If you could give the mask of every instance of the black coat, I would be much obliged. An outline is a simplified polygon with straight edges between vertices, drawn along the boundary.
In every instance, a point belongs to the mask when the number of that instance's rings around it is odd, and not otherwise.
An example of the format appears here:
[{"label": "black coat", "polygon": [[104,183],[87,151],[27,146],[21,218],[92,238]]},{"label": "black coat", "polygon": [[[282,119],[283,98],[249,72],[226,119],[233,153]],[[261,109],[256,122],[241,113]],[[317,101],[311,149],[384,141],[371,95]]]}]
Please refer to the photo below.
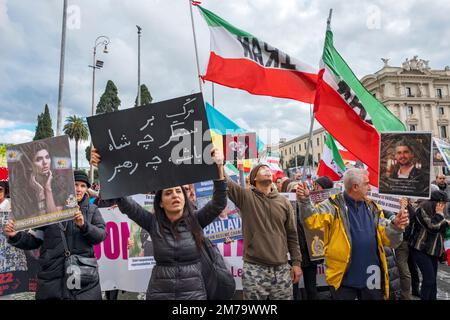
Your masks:
[{"label": "black coat", "polygon": [[[37,276],[37,287],[36,300],[57,299],[84,300],[101,300],[101,292],[99,280],[88,286],[85,290],[75,297],[68,290],[64,278],[64,262],[65,264],[64,247],[59,224],[54,224],[38,228],[31,232],[18,232],[16,236],[9,239],[9,243],[18,248],[25,250],[30,250],[40,248],[40,255],[39,259],[40,269]],[[74,254],[91,258],[95,257],[94,250],[94,245],[102,242],[107,236],[105,223],[98,209],[95,205],[89,204],[89,198],[85,196],[79,204],[82,213],[84,217],[85,223],[83,230],[74,224],[73,221],[62,222],[63,227],[67,225],[66,234],[69,250]]]},{"label": "black coat", "polygon": [[389,292],[390,290],[389,299],[392,300],[399,300],[400,298],[400,294],[401,290],[400,281],[399,271],[398,269],[397,260],[393,250],[388,247],[384,247],[385,251],[388,269],[389,281]]},{"label": "black coat", "polygon": [[[204,283],[201,272],[200,254],[198,250],[193,236],[186,224],[185,215],[177,222],[177,230],[179,233],[179,238],[175,239],[171,231],[165,227],[161,230],[155,215],[147,211],[130,198],[122,198],[117,201],[120,211],[126,214],[135,222],[149,233],[152,239],[154,254],[156,265],[153,269],[147,292],[147,299],[152,300],[206,300],[206,292]],[[227,186],[225,181],[214,181],[214,192],[212,200],[207,203],[203,208],[195,212],[201,227],[203,228],[212,222],[225,208],[227,204]]]}]

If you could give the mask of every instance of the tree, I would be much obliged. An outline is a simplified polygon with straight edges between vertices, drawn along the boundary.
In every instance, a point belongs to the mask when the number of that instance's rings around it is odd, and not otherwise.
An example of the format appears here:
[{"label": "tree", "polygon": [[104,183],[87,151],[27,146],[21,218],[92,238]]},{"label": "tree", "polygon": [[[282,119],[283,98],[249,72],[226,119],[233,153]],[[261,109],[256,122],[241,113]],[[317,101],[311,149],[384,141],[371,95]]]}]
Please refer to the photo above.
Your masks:
[{"label": "tree", "polygon": [[[152,103],[153,99],[146,85],[142,83],[140,92],[141,94],[141,106],[146,105]],[[137,106],[137,102],[138,98],[136,95],[135,103],[135,107]]]},{"label": "tree", "polygon": [[70,116],[66,118],[66,123],[63,129],[64,133],[68,135],[71,140],[75,140],[75,154],[76,156],[75,169],[78,169],[78,145],[79,141],[86,141],[89,137],[89,133],[87,125],[85,119],[75,116]]},{"label": "tree", "polygon": [[49,138],[54,136],[54,132],[52,128],[52,122],[49,111],[48,105],[46,103],[44,110],[44,112],[39,115],[38,116],[37,120],[37,124],[34,138],[33,139],[34,141],[46,138]]},{"label": "tree", "polygon": [[[297,155],[288,161],[287,169],[288,168],[294,168],[296,163],[295,158],[296,156],[297,158],[297,166],[303,167],[305,156],[301,155]],[[313,159],[311,154],[309,154],[308,161],[308,166],[311,166],[312,164]],[[314,163],[317,165],[317,162]]]},{"label": "tree", "polygon": [[113,81],[109,80],[108,81],[105,90],[101,97],[99,102],[97,105],[96,110],[96,114],[100,114],[110,112],[117,111],[121,103],[121,102],[118,96],[118,90],[116,86]]}]

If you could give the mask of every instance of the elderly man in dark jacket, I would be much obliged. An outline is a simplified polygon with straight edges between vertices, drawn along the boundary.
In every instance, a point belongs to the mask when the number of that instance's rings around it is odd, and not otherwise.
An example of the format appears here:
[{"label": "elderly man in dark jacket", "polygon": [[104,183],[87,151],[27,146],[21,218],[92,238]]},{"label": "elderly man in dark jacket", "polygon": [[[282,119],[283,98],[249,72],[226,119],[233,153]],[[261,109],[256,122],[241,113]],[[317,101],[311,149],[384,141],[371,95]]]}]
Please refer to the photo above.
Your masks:
[{"label": "elderly man in dark jacket", "polygon": [[105,223],[97,207],[89,203],[89,197],[86,192],[91,185],[86,174],[82,171],[75,171],[74,175],[77,200],[80,211],[75,214],[74,220],[46,226],[27,232],[15,232],[14,223],[11,219],[4,228],[5,235],[9,237],[9,244],[24,250],[31,250],[40,248],[40,256],[39,260],[40,268],[38,276],[36,299],[41,300],[53,299],[62,300],[101,300],[101,290],[98,276],[79,290],[70,290],[66,284],[65,265],[65,251],[61,230],[66,237],[69,251],[73,254],[88,258],[95,258],[94,245],[102,242],[107,236]]}]

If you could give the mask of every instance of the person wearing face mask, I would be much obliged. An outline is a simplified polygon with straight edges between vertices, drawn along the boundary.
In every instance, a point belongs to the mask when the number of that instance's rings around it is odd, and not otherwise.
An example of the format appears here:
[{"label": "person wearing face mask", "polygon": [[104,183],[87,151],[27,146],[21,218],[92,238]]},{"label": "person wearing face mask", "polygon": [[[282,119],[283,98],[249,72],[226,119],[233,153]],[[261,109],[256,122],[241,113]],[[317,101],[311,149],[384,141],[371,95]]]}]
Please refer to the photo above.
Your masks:
[{"label": "person wearing face mask", "polygon": [[[150,213],[130,198],[126,197],[106,201],[112,205],[117,204],[121,212],[125,213],[128,217],[149,233],[153,243],[154,257],[156,264],[152,271],[146,295],[146,300],[206,300],[208,296],[202,274],[202,267],[200,258],[203,241],[203,228],[212,222],[223,210],[227,204],[227,186],[224,178],[223,157],[217,149],[213,149],[212,155],[218,171],[219,179],[214,181],[213,198],[202,208],[194,211],[189,195],[181,185],[156,191],[154,202],[154,214]],[[91,157],[91,163],[97,167],[100,162],[100,156],[95,148],[92,148]]]},{"label": "person wearing face mask", "polygon": [[87,191],[90,186],[90,181],[84,171],[75,171],[74,175],[76,196],[79,209],[72,220],[37,228],[33,230],[16,232],[14,220],[9,220],[4,228],[4,233],[8,238],[9,244],[24,250],[40,249],[39,263],[40,267],[37,277],[37,283],[36,300],[101,300],[101,290],[98,276],[87,280],[81,280],[81,287],[75,288],[70,287],[65,274],[66,251],[63,245],[63,235],[66,239],[69,251],[74,254],[87,258],[95,258],[94,245],[101,243],[107,236],[105,223],[97,207],[89,203],[89,198]]}]

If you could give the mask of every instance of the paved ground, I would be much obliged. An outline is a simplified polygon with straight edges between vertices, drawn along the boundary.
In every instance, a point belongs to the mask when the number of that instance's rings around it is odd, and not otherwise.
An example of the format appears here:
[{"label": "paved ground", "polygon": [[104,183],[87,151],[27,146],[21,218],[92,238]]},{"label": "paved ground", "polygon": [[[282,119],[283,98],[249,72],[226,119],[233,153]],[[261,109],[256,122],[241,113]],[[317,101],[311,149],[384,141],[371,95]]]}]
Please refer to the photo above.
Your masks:
[{"label": "paved ground", "polygon": [[[450,300],[450,267],[445,264],[439,264],[437,280],[438,291],[437,300]],[[0,297],[0,300],[34,300],[34,293],[23,293],[2,297]],[[118,300],[142,300],[146,297],[142,294],[127,292],[123,293],[119,290]],[[325,300],[330,299],[329,292],[325,291],[319,293],[320,300]],[[242,291],[237,291],[234,300],[242,300]],[[106,299],[105,295],[103,298]]]}]

